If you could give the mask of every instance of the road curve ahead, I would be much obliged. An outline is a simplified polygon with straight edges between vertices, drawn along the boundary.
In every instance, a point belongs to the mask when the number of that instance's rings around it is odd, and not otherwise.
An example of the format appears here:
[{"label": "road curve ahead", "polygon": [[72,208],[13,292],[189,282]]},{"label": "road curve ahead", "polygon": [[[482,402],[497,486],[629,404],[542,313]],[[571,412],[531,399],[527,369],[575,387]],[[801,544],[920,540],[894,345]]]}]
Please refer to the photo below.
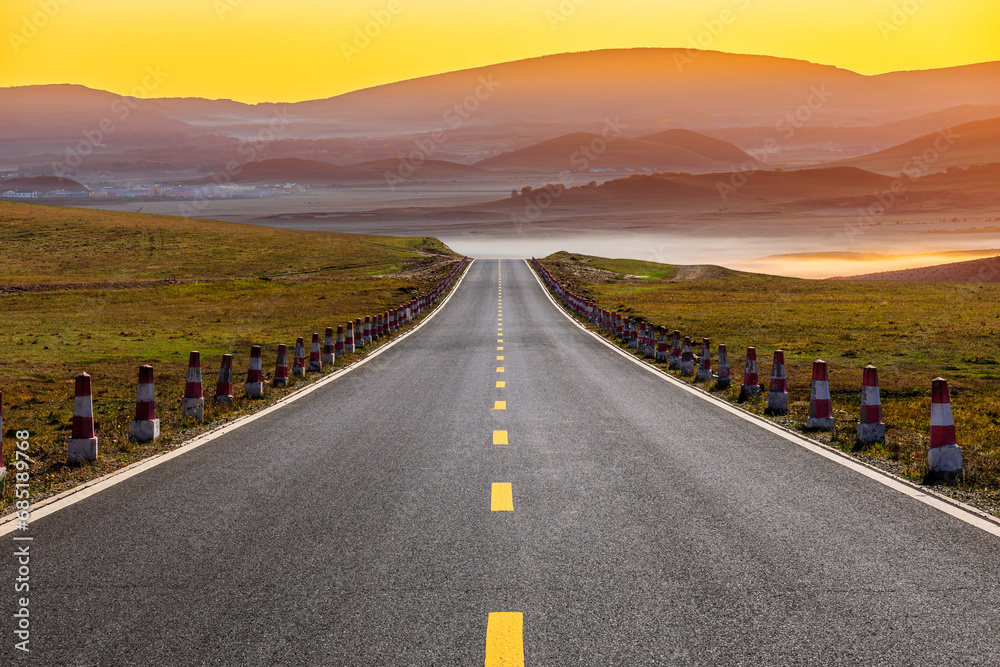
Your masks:
[{"label": "road curve ahead", "polygon": [[[259,420],[32,524],[30,655],[16,655],[9,631],[3,664],[76,665],[869,665],[1000,665],[1000,539],[796,445],[648,373],[579,329],[555,308],[523,261],[477,260],[447,306],[420,330],[362,367]],[[13,556],[3,558],[6,583],[16,576]],[[8,587],[5,601],[9,626],[15,597]]]}]

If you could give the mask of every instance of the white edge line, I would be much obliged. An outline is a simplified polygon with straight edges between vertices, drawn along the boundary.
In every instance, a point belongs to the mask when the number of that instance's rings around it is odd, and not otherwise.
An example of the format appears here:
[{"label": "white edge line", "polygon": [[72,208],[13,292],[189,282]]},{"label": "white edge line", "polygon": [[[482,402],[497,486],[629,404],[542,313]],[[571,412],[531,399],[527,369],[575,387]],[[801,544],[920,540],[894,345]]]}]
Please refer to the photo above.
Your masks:
[{"label": "white edge line", "polygon": [[[171,451],[153,456],[45,499],[30,508],[30,524],[34,522],[175,458],[180,456],[267,415],[321,388],[348,373],[364,365],[417,331],[439,313],[453,296],[474,262],[472,258],[444,300],[418,324],[393,340],[387,342],[363,358],[321,379],[299,389],[280,399],[274,404],[258,412],[240,417],[233,421],[201,435]],[[0,518],[0,538],[17,530],[17,511]]]},{"label": "white edge line", "polygon": [[687,384],[623,350],[601,336],[585,327],[554,299],[528,260],[524,260],[532,274],[551,303],[568,319],[583,331],[611,349],[649,372],[685,391],[717,406],[790,442],[863,475],[892,489],[993,535],[1000,537],[1000,523],[984,512],[959,501],[931,494],[909,481],[854,459],[820,442],[809,439],[737,407],[699,388]]}]

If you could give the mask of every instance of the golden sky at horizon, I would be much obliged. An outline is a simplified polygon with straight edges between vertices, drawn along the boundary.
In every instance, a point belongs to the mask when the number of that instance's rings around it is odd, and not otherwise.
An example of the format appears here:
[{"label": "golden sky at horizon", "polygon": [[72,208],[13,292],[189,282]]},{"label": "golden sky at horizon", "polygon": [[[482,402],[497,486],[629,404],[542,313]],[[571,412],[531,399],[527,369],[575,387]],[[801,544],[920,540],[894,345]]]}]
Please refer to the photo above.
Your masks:
[{"label": "golden sky at horizon", "polygon": [[[141,97],[199,96],[252,102],[315,99],[414,77],[561,52],[634,47],[692,47],[794,58],[838,66],[865,74],[905,69],[922,69],[1000,60],[1000,4],[971,0],[637,0],[361,0],[348,3],[319,0],[1,0],[0,19],[5,44],[0,48],[0,86],[69,82]],[[148,67],[164,73],[162,81],[148,89],[141,88]]]}]

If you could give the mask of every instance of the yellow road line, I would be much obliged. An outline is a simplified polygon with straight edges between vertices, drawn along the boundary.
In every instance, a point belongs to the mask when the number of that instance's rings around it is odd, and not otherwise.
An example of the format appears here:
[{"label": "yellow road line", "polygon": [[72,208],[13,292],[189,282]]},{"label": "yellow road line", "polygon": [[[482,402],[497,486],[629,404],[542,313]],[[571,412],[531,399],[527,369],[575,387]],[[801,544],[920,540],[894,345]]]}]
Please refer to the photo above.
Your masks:
[{"label": "yellow road line", "polygon": [[498,346],[497,349],[497,351],[503,351],[503,346]]},{"label": "yellow road line", "polygon": [[505,445],[509,444],[508,439],[508,435],[507,431],[503,430],[493,430],[493,445]]},{"label": "yellow road line", "polygon": [[496,381],[496,388],[505,388],[505,381]]},{"label": "yellow road line", "polygon": [[501,361],[504,360],[504,356],[502,355],[498,355],[495,359]]},{"label": "yellow road line", "polygon": [[506,402],[504,401],[495,401],[494,410],[506,410]]},{"label": "yellow road line", "polygon": [[504,342],[502,338],[498,338],[497,341],[498,343],[502,343]]},{"label": "yellow road line", "polygon": [[486,641],[485,667],[524,667],[523,634],[523,612],[490,612],[488,618]]},{"label": "yellow road line", "polygon": [[492,483],[491,498],[491,511],[513,511],[512,487],[512,483]]},{"label": "yellow road line", "polygon": [[497,367],[496,371],[497,373],[501,373],[505,372],[505,371],[504,367]]}]

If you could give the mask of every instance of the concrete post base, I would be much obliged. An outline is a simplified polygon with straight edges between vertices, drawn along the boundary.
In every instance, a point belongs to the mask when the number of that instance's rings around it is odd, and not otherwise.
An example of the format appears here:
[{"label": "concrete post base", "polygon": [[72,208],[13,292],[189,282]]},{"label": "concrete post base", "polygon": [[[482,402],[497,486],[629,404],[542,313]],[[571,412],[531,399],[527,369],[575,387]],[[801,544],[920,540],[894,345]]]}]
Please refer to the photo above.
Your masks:
[{"label": "concrete post base", "polygon": [[308,370],[311,372],[322,372],[322,363],[318,362],[310,361]]},{"label": "concrete post base", "polygon": [[807,417],[806,428],[812,430],[829,431],[834,429],[835,423],[834,418],[819,418]]},{"label": "concrete post base", "polygon": [[182,404],[182,418],[192,418],[200,422],[202,422],[204,418],[204,398],[184,398]]},{"label": "concrete post base", "polygon": [[869,424],[859,423],[857,426],[857,438],[859,443],[864,444],[869,444],[879,442],[884,442],[885,438],[885,425],[881,423]]},{"label": "concrete post base", "polygon": [[680,364],[681,375],[685,377],[694,375],[694,361],[682,361]]},{"label": "concrete post base", "polygon": [[741,385],[741,390],[738,399],[739,402],[744,402],[750,400],[758,395],[760,390],[759,385]]},{"label": "concrete post base", "polygon": [[769,392],[767,413],[779,415],[787,414],[788,410],[788,394],[785,392]]},{"label": "concrete post base", "polygon": [[286,387],[288,384],[288,378],[273,378],[273,387]]},{"label": "concrete post base", "polygon": [[928,467],[930,471],[931,481],[941,481],[949,484],[961,477],[963,468],[961,452],[961,448],[956,444],[942,447],[933,447],[928,449]]},{"label": "concrete post base", "polygon": [[149,442],[154,440],[160,436],[160,419],[152,420],[133,420],[131,423],[131,437],[138,442]]},{"label": "concrete post base", "polygon": [[68,445],[68,462],[72,462],[92,460],[96,460],[98,456],[98,439],[96,438],[78,439],[70,438]]},{"label": "concrete post base", "polygon": [[247,398],[254,399],[260,399],[263,395],[263,382],[248,382],[244,385]]},{"label": "concrete post base", "polygon": [[334,364],[335,354],[328,354],[324,353],[322,356],[322,363],[328,365]]}]

